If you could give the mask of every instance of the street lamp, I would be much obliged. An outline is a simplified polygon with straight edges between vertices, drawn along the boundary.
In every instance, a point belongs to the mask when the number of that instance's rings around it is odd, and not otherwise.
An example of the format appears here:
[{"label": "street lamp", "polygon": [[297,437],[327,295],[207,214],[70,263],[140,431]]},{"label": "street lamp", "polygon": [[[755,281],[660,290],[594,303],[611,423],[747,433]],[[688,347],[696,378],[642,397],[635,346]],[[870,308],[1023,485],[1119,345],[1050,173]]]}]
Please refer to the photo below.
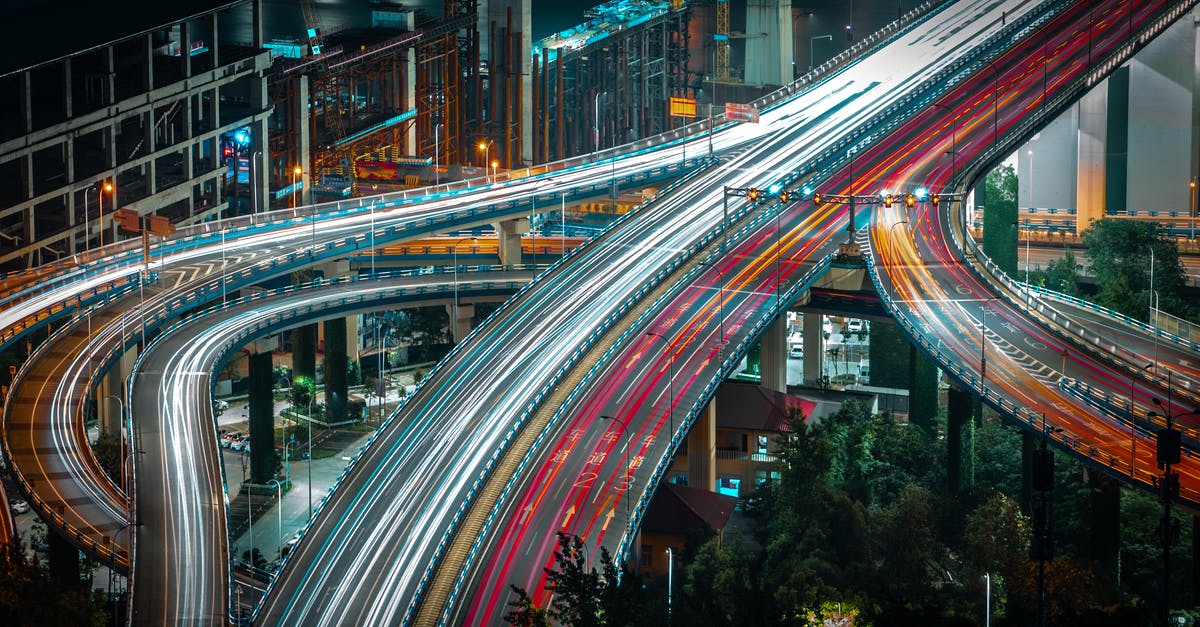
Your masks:
[{"label": "street lamp", "polygon": [[940,102],[934,102],[933,106],[945,109],[951,117],[950,123],[952,144],[951,148],[952,164],[951,180],[955,179],[956,169],[956,139],[955,118],[952,111],[948,105]]},{"label": "street lamp", "polygon": [[[114,189],[113,185],[109,182],[105,181],[102,187],[102,192],[98,193],[99,208],[98,225],[99,247],[103,249],[104,243],[104,225],[103,202],[103,192],[108,192],[112,193]],[[114,206],[115,204],[115,193],[113,193],[114,199]]]},{"label": "street lamp", "polygon": [[669,368],[669,408],[670,432],[673,440],[674,435],[673,410],[675,402],[674,387],[673,389],[675,352],[672,348],[669,341],[662,334],[652,331],[646,331],[644,335],[657,338],[666,346],[668,352],[669,360],[668,364]]},{"label": "street lamp", "polygon": [[1134,409],[1134,401],[1135,383],[1136,379],[1141,373],[1155,365],[1153,362],[1149,362],[1130,375],[1129,415],[1131,438],[1131,461],[1130,478],[1135,480],[1136,456],[1136,441],[1137,443]]},{"label": "street lamp", "polygon": [[1197,180],[1194,178],[1189,181],[1189,190],[1190,194],[1189,201],[1190,235],[1189,239],[1195,240],[1196,198]]},{"label": "street lamp", "polygon": [[443,126],[443,123],[438,123],[435,127],[435,161],[434,165],[435,175],[435,186],[440,185],[440,169],[439,171],[440,164],[440,130]]},{"label": "street lamp", "polygon": [[989,298],[984,300],[984,304],[981,309],[982,311],[981,320],[982,324],[981,329],[981,366],[980,383],[981,391],[986,395],[984,388],[984,382],[986,378],[986,343],[987,321],[987,315],[993,313],[987,303],[994,299]]},{"label": "street lamp", "polygon": [[827,40],[832,41],[833,39],[832,35],[828,34],[827,35],[815,36],[810,38],[810,57],[809,72],[813,71],[814,65],[815,52],[814,42],[817,40]]},{"label": "street lamp", "polygon": [[[1168,370],[1168,402],[1166,407],[1159,398],[1152,398],[1153,403],[1162,410],[1165,421],[1165,427],[1156,433],[1157,443],[1157,453],[1156,460],[1163,473],[1158,485],[1163,506],[1163,515],[1160,521],[1159,533],[1162,551],[1162,585],[1163,595],[1161,624],[1165,624],[1169,615],[1169,576],[1170,548],[1177,530],[1171,518],[1171,501],[1179,496],[1179,474],[1172,471],[1172,466],[1181,462],[1181,432],[1173,426],[1173,420],[1187,416],[1195,416],[1200,412],[1194,411],[1172,414],[1170,404],[1171,384],[1170,380],[1171,372]],[[1148,416],[1153,417],[1159,414],[1151,411]]]},{"label": "street lamp", "polygon": [[280,482],[277,479],[273,478],[267,482],[267,485],[274,483],[277,490],[277,500],[278,526],[277,537],[279,545],[279,553],[282,554],[283,539],[282,534],[282,511],[281,488]]},{"label": "street lamp", "polygon": [[626,442],[623,468],[622,473],[625,477],[625,485],[624,487],[626,499],[626,520],[629,521],[629,494],[632,481],[629,478],[628,457],[632,434],[628,431],[626,422],[617,417],[606,415],[601,415],[601,419],[611,420],[616,422],[621,425],[623,431],[626,435]]},{"label": "street lamp", "polygon": [[498,164],[498,160],[493,159],[490,164],[492,169],[492,179],[494,183],[497,173]]},{"label": "street lamp", "polygon": [[293,182],[292,186],[293,208],[294,210],[298,205],[298,200],[299,190],[297,186],[299,178],[302,172],[301,167],[297,165],[293,169]]},{"label": "street lamp", "polygon": [[484,159],[485,177],[487,172],[487,168],[490,160],[490,150],[495,141],[490,139],[485,142],[481,140],[477,146],[478,150],[483,152]]},{"label": "street lamp", "polygon": [[452,336],[456,344],[459,340],[458,333],[459,309],[458,286],[458,273],[457,250],[458,245],[467,240],[474,240],[474,237],[464,237],[455,242],[451,247],[453,259],[453,279],[454,291],[453,306],[454,320],[451,321],[452,331]]}]

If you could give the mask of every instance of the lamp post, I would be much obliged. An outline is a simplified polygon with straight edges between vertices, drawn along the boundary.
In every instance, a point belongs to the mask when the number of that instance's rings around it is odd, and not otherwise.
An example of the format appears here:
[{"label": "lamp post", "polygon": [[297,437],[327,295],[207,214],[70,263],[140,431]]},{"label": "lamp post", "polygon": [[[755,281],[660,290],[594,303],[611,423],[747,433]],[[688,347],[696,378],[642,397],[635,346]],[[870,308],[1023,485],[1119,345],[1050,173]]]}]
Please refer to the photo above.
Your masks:
[{"label": "lamp post", "polygon": [[494,182],[496,179],[498,164],[498,160],[493,159],[490,163],[492,171],[492,181]]},{"label": "lamp post", "polygon": [[[895,227],[903,224],[905,225],[910,224],[906,218],[905,220],[901,220],[891,224],[889,227],[889,232],[893,237],[894,241],[894,231]],[[914,248],[915,250],[915,243]]]},{"label": "lamp post", "polygon": [[483,152],[484,158],[485,178],[487,175],[487,170],[490,160],[490,149],[495,141],[490,139],[485,142],[481,140],[477,146],[478,150]]},{"label": "lamp post", "polygon": [[675,402],[674,387],[673,389],[675,352],[671,347],[669,342],[662,334],[652,331],[647,331],[644,333],[648,336],[657,338],[662,341],[668,352],[669,360],[668,364],[669,368],[669,403],[668,407],[669,411],[670,431],[673,440],[674,435],[673,410]]},{"label": "lamp post", "polygon": [[628,431],[626,422],[617,417],[606,415],[601,415],[601,419],[611,420],[616,422],[621,425],[622,429],[626,436],[626,442],[622,474],[625,476],[625,484],[624,488],[626,499],[626,520],[629,521],[629,492],[632,483],[628,476],[629,472],[628,465],[628,457],[632,434]]},{"label": "lamp post", "polygon": [[810,38],[810,56],[809,73],[813,70],[814,66],[815,50],[814,42],[817,40],[827,40],[832,41],[833,39],[832,35],[828,34],[827,35],[815,36]]},{"label": "lamp post", "polygon": [[255,225],[257,213],[259,209],[258,204],[260,200],[258,161],[257,156],[262,156],[262,151],[255,151],[251,153],[250,165],[251,173],[251,206],[252,212],[251,223]]},{"label": "lamp post", "polygon": [[1194,178],[1189,181],[1189,209],[1190,235],[1189,239],[1195,240],[1196,198],[1197,180]]},{"label": "lamp post", "polygon": [[672,603],[673,581],[673,552],[672,547],[668,547],[666,551],[668,559],[668,595],[667,599],[668,619],[668,625],[671,625],[672,615]]},{"label": "lamp post", "polygon": [[[1165,428],[1156,432],[1157,444],[1156,462],[1164,471],[1158,485],[1163,506],[1163,515],[1160,521],[1159,533],[1162,551],[1162,588],[1163,594],[1161,624],[1167,624],[1170,610],[1169,597],[1169,581],[1170,549],[1177,531],[1171,516],[1171,501],[1179,496],[1179,474],[1172,471],[1172,466],[1181,462],[1181,432],[1173,426],[1173,420],[1186,416],[1195,416],[1200,412],[1194,411],[1177,414],[1172,414],[1170,404],[1171,384],[1170,380],[1171,372],[1168,370],[1168,401],[1166,407],[1159,398],[1152,398],[1153,403],[1162,410],[1165,421]],[[1157,416],[1157,412],[1150,412],[1149,417]]]},{"label": "lamp post", "polygon": [[277,537],[280,548],[278,552],[282,553],[283,538],[282,535],[282,511],[281,488],[280,482],[277,479],[273,478],[267,482],[267,485],[274,484],[277,490],[277,504],[278,522]]},{"label": "lamp post", "polygon": [[[99,193],[99,209],[98,222],[99,248],[103,248],[104,244],[104,225],[103,202],[103,193]],[[103,185],[103,192],[113,192],[114,186],[109,182],[105,181]],[[114,206],[115,204],[115,193],[113,193],[114,199]]]},{"label": "lamp post", "polygon": [[453,307],[454,319],[451,323],[452,327],[452,335],[456,344],[459,340],[458,333],[459,307],[458,288],[458,274],[457,251],[458,245],[467,240],[474,240],[474,237],[464,237],[455,242],[451,247],[453,259],[453,284],[454,288],[453,301]]},{"label": "lamp post", "polygon": [[990,573],[984,573],[985,587],[985,627],[990,627]]},{"label": "lamp post", "polygon": [[948,105],[940,102],[934,102],[933,106],[945,109],[947,114],[951,116],[950,124],[952,145],[951,150],[952,161],[951,182],[955,178],[956,172],[956,137],[955,118],[952,111]]},{"label": "lamp post", "polygon": [[312,464],[313,460],[312,449],[312,406],[316,391],[315,379],[308,403],[307,416],[308,445],[307,452],[308,456],[307,471],[308,495],[308,520],[311,524],[313,514],[312,495]]},{"label": "lamp post", "polygon": [[439,122],[434,128],[435,132],[435,161],[434,165],[435,175],[435,186],[440,185],[440,129],[442,128],[443,124]]},{"label": "lamp post", "polygon": [[981,309],[982,311],[981,320],[982,324],[981,329],[981,374],[980,378],[981,390],[986,395],[984,388],[984,382],[986,378],[986,343],[987,321],[987,315],[992,313],[987,303],[993,299],[984,299],[984,304]]},{"label": "lamp post", "polygon": [[293,209],[296,209],[298,205],[298,200],[299,190],[297,186],[299,177],[303,171],[299,165],[293,167],[293,182],[292,187],[293,205]]},{"label": "lamp post", "polygon": [[599,102],[601,96],[607,94],[607,91],[599,91],[595,94],[594,101],[594,141],[595,151],[598,153],[600,149]]},{"label": "lamp post", "polygon": [[1135,382],[1138,375],[1155,365],[1153,362],[1149,362],[1130,375],[1129,419],[1130,423],[1131,445],[1131,461],[1130,478],[1135,480],[1136,456],[1136,428],[1134,410],[1134,402]]}]

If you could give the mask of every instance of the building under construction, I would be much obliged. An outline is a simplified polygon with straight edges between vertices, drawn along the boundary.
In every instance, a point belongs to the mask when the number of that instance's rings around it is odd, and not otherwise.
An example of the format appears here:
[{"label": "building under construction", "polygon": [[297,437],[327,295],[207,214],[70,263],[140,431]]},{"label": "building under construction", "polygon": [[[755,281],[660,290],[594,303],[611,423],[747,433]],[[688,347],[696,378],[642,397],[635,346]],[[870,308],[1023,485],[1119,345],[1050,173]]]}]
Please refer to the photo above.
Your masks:
[{"label": "building under construction", "polygon": [[691,6],[679,0],[668,2],[613,0],[588,10],[585,23],[542,40],[533,49],[533,118],[539,121],[529,132],[535,162],[551,161],[624,143],[666,131],[691,121],[669,116],[670,97],[695,97],[697,71],[689,67],[693,42],[698,30]]}]

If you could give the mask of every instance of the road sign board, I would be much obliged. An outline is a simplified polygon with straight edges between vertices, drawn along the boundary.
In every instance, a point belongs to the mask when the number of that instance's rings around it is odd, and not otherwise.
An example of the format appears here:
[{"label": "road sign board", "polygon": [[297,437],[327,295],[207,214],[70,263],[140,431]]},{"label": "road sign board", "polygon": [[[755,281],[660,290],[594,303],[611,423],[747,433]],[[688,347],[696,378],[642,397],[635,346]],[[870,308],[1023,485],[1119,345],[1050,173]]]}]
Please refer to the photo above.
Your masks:
[{"label": "road sign board", "polygon": [[696,100],[692,98],[672,97],[669,99],[670,105],[670,115],[679,117],[696,118]]},{"label": "road sign board", "polygon": [[728,102],[725,106],[725,115],[727,120],[732,121],[739,121],[755,123],[759,122],[759,111],[757,108],[747,104]]}]

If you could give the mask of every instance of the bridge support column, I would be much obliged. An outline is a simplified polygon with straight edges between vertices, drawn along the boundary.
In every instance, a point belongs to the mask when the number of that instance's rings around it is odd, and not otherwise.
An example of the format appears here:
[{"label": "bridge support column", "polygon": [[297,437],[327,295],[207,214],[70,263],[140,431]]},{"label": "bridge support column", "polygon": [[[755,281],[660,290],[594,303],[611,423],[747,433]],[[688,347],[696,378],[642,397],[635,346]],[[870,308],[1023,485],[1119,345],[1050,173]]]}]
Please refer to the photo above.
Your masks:
[{"label": "bridge support column", "polygon": [[516,265],[522,263],[521,239],[520,234],[529,231],[529,223],[527,218],[518,218],[520,219],[507,220],[494,224],[498,237],[499,262],[504,265]]},{"label": "bridge support column", "polygon": [[1033,471],[1034,457],[1037,445],[1035,435],[1031,432],[1022,429],[1021,436],[1021,459],[1022,473],[1020,499],[1020,504],[1023,512],[1027,515],[1033,515]]},{"label": "bridge support column", "polygon": [[746,50],[745,81],[752,84],[786,85],[793,80],[793,41],[791,4],[789,0],[748,0],[746,12]]},{"label": "bridge support column", "polygon": [[77,590],[81,588],[79,550],[57,531],[48,527],[47,532],[47,548],[49,564],[49,574],[63,590]]},{"label": "bridge support column", "polygon": [[475,310],[474,304],[464,303],[460,301],[457,308],[457,320],[455,314],[455,308],[453,303],[445,305],[449,317],[452,337],[453,342],[456,344],[471,331]]},{"label": "bridge support column", "polygon": [[1127,209],[1145,215],[1150,210],[1178,212],[1179,217],[1189,216],[1192,191],[1189,186],[1196,172],[1197,156],[1193,149],[1198,120],[1194,114],[1196,82],[1196,25],[1193,19],[1182,18],[1147,44],[1128,64],[1128,105],[1126,127],[1128,133],[1127,184]]},{"label": "bridge support column", "polygon": [[786,316],[775,321],[764,334],[760,342],[760,361],[761,385],[769,389],[779,392],[786,392],[787,364],[787,331]]},{"label": "bridge support column", "polygon": [[[95,394],[97,417],[101,431],[110,433],[119,434],[123,433],[122,408],[125,398],[125,384],[127,373],[131,372],[137,356],[137,348],[131,348],[122,355],[112,366],[100,383]],[[108,396],[119,398],[120,402],[114,400]]]},{"label": "bridge support column", "polygon": [[803,381],[809,385],[816,385],[823,375],[822,364],[824,353],[824,335],[822,327],[823,318],[821,314],[805,312],[803,316],[803,343],[804,347],[803,368]]},{"label": "bridge support column", "polygon": [[326,423],[332,423],[347,421],[347,403],[348,393],[347,370],[347,330],[346,317],[328,320],[323,323],[325,339],[324,349],[324,379],[325,385]]},{"label": "bridge support column", "polygon": [[687,439],[689,486],[703,489],[711,492],[716,490],[715,455],[716,400],[714,398],[709,404],[705,411],[697,418],[692,427]]},{"label": "bridge support column", "polygon": [[294,328],[291,332],[292,354],[292,382],[298,377],[306,377],[316,385],[316,361],[317,327],[315,323]]},{"label": "bridge support column", "polygon": [[270,350],[255,350],[249,357],[248,396],[249,430],[251,439],[250,476],[248,482],[254,484],[264,484],[274,477],[274,428],[273,371],[272,354]]},{"label": "bridge support column", "polygon": [[1118,556],[1120,545],[1120,505],[1121,495],[1119,483],[1114,479],[1102,473],[1085,468],[1090,489],[1092,532],[1090,542],[1091,558],[1101,566],[1101,571],[1116,574],[1118,565]]},{"label": "bridge support column", "polygon": [[1097,88],[1086,93],[1077,104],[1078,133],[1077,137],[1076,234],[1089,226],[1092,221],[1102,219],[1105,214],[1105,165],[1107,110],[1107,89]]},{"label": "bridge support column", "polygon": [[948,420],[946,436],[947,450],[947,487],[953,493],[959,492],[963,486],[963,426],[972,422],[973,399],[970,393],[956,385],[951,385],[949,390],[948,407]]},{"label": "bridge support column", "polygon": [[310,100],[309,77],[304,74],[296,78],[295,106],[293,110],[296,116],[295,125],[297,132],[297,140],[296,153],[299,157],[299,163],[286,165],[285,178],[290,182],[293,175],[292,171],[295,166],[301,167],[301,175],[302,191],[298,199],[301,205],[311,204],[311,178],[310,174],[311,162],[310,112],[309,104]]}]

